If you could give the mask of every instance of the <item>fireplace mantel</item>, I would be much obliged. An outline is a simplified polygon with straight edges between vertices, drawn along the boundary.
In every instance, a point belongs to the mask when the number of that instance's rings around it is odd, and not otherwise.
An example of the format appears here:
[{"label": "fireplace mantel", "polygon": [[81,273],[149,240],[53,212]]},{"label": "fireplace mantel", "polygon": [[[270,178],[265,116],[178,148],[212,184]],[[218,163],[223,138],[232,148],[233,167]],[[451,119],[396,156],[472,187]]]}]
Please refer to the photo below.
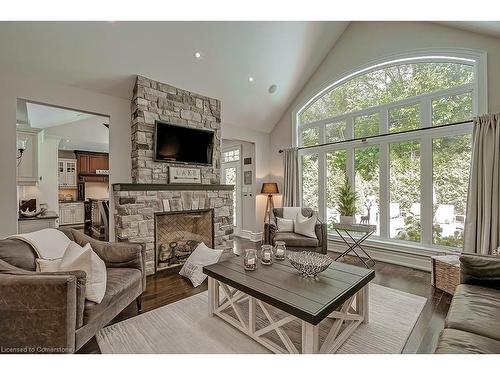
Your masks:
[{"label": "fireplace mantel", "polygon": [[154,184],[132,183],[116,183],[112,185],[114,191],[221,191],[219,190],[228,191],[232,191],[235,187],[232,185],[208,184]]}]

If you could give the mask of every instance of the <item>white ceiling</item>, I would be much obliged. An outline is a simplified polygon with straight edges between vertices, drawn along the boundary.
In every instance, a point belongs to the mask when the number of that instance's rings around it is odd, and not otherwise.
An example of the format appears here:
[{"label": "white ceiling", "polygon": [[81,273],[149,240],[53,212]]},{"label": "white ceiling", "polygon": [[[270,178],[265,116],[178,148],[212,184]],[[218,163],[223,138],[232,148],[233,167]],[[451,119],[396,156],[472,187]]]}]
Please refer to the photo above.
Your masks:
[{"label": "white ceiling", "polygon": [[[270,131],[329,51],[349,22],[0,22],[0,68],[15,72],[35,74],[40,77],[127,99],[131,99],[134,76],[138,74],[182,88],[222,100],[222,123]],[[272,83],[278,86],[277,92],[271,95],[267,90]],[[198,60],[193,57],[195,51],[201,52],[202,58]],[[255,78],[253,84],[248,82],[249,75]]]},{"label": "white ceiling", "polygon": [[50,106],[27,102],[23,100],[18,99],[16,116],[17,122],[20,126],[28,126],[39,129],[44,129],[46,135],[52,135],[60,138],[59,149],[66,150],[77,150],[101,152],[109,152],[109,129],[103,124],[109,124],[109,118],[81,112]]},{"label": "white ceiling", "polygon": [[93,117],[96,117],[91,114],[54,107],[27,102],[26,104],[28,121],[30,126],[34,128],[39,128],[43,129],[68,123]]},{"label": "white ceiling", "polygon": [[443,25],[460,29],[493,36],[500,37],[500,21],[448,21],[444,22],[436,22]]}]

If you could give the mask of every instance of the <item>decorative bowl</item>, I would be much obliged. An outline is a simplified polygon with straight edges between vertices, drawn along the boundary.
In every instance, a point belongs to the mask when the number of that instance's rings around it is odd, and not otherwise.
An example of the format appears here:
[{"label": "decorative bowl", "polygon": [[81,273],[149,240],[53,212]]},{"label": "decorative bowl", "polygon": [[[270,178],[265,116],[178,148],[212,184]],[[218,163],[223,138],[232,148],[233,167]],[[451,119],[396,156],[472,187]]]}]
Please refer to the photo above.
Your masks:
[{"label": "decorative bowl", "polygon": [[292,266],[302,273],[303,276],[315,276],[320,273],[327,269],[333,261],[333,259],[326,255],[308,251],[303,251],[301,252],[288,252],[287,256]]}]

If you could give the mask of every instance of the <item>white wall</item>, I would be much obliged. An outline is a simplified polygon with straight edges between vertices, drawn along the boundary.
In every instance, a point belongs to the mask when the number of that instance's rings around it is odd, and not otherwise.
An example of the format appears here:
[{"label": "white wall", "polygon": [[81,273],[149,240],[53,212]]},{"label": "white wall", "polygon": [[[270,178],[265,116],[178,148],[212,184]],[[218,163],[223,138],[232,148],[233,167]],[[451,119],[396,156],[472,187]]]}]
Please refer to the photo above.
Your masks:
[{"label": "white wall", "polygon": [[253,232],[258,233],[263,231],[263,222],[265,206],[267,196],[259,194],[263,182],[269,182],[269,166],[270,152],[269,134],[251,129],[239,127],[232,125],[222,123],[222,139],[236,139],[252,143],[255,145],[255,156],[254,160],[255,170],[254,169],[256,190],[255,199],[255,221]]},{"label": "white wall", "polygon": [[292,111],[304,103],[327,84],[333,82],[345,73],[371,61],[389,55],[417,49],[434,48],[463,48],[486,51],[488,68],[488,112],[500,112],[500,38],[491,37],[425,22],[352,22],[339,39],[336,44],[273,129],[270,138],[270,174],[282,181],[283,169],[282,155],[277,150],[292,146]]},{"label": "white wall", "polygon": [[[110,116],[110,184],[120,182],[131,182],[131,177],[130,108],[130,101],[88,91],[54,82],[40,80],[35,77],[14,75],[7,71],[1,71],[0,76],[0,127],[2,136],[0,138],[0,169],[2,176],[0,183],[0,206],[2,210],[0,217],[0,238],[17,232],[16,171],[16,99],[20,98],[51,105],[55,105],[87,112]],[[110,238],[114,238],[113,233],[114,224],[110,222],[110,229],[111,233]],[[112,201],[110,211],[114,212],[114,206]]]}]

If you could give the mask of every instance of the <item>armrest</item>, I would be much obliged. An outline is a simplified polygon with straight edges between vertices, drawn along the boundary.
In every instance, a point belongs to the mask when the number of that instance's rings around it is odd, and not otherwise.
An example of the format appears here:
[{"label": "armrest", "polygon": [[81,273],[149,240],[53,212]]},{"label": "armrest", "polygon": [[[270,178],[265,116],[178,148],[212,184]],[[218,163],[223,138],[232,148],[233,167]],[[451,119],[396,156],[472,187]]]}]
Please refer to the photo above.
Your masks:
[{"label": "armrest", "polygon": [[14,353],[20,352],[35,353],[64,353],[73,352],[75,348],[76,298],[77,278],[73,275],[64,274],[58,275],[37,273],[16,275],[8,274],[0,274],[0,344],[4,351],[8,350]]},{"label": "armrest", "polygon": [[461,283],[467,284],[471,284],[488,287],[496,289],[500,289],[500,257],[496,256],[492,256],[472,254],[465,254],[465,253],[460,256],[461,270]]}]

